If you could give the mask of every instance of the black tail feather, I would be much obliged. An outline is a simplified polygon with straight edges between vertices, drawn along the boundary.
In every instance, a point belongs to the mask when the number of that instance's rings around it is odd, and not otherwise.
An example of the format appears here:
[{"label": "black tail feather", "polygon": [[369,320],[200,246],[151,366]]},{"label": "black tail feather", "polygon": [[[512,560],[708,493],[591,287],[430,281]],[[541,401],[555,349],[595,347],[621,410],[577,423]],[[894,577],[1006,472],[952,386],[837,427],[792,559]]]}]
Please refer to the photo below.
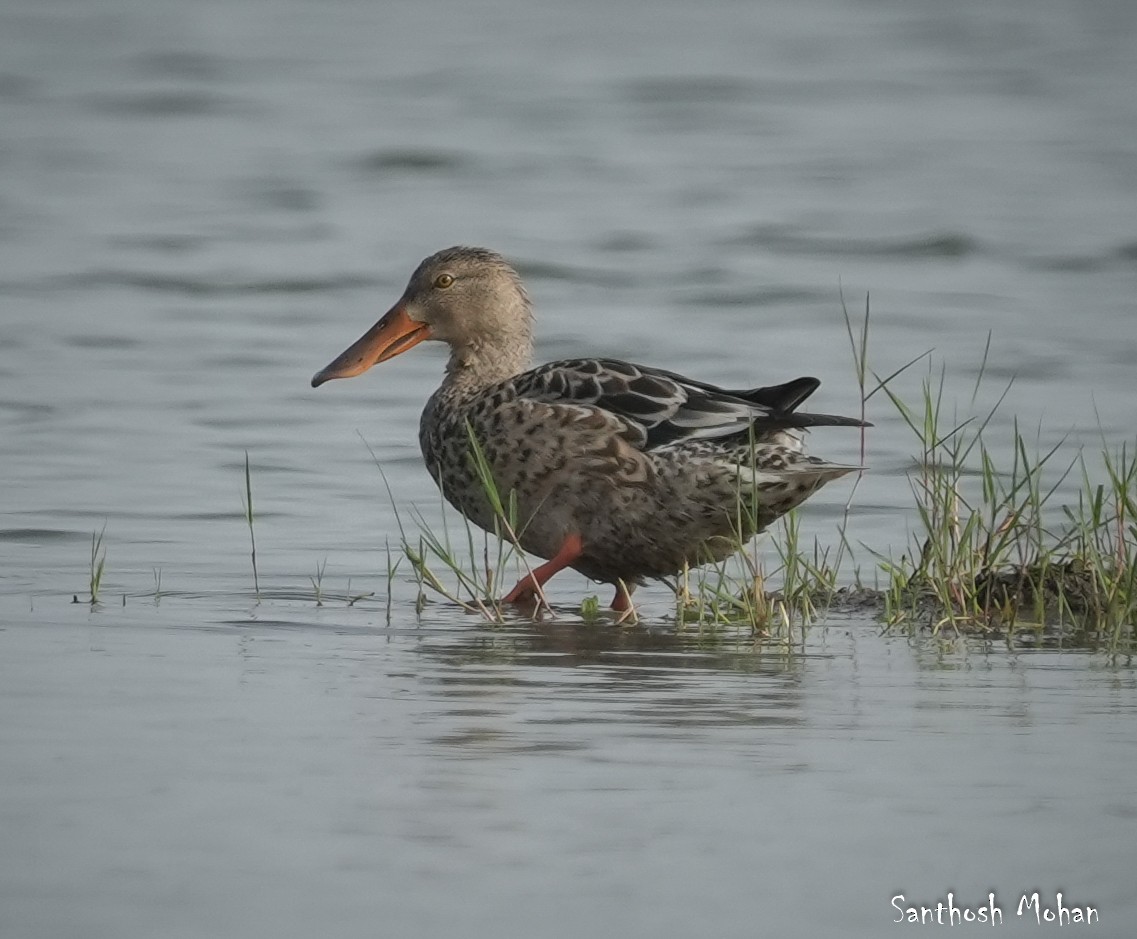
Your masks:
[{"label": "black tail feather", "polygon": [[800,413],[796,412],[788,413],[783,412],[771,415],[758,421],[758,425],[782,428],[804,428],[826,426],[872,427],[872,423],[860,419],[836,415]]},{"label": "black tail feather", "polygon": [[761,405],[777,412],[792,412],[804,402],[820,385],[820,381],[812,377],[801,377],[782,384],[746,390],[729,390],[724,393]]}]

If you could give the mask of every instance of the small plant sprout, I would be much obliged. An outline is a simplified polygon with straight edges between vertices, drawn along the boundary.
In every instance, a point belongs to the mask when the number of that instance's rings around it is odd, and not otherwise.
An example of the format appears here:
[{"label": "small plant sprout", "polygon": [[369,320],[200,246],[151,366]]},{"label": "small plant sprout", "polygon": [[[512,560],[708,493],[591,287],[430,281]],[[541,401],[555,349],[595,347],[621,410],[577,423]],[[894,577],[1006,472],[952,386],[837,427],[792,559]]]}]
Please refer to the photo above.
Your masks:
[{"label": "small plant sprout", "polygon": [[317,606],[323,606],[323,600],[322,583],[327,561],[326,556],[324,560],[316,565],[315,575],[309,577],[315,596],[315,602]]},{"label": "small plant sprout", "polygon": [[592,624],[598,621],[600,617],[600,604],[599,597],[595,594],[583,598],[581,602],[580,613],[582,620],[588,624]]},{"label": "small plant sprout", "polygon": [[257,565],[257,556],[254,526],[254,514],[251,483],[251,474],[249,454],[247,450],[245,451],[244,472],[245,486],[243,494],[243,500],[244,514],[249,530],[251,546],[251,559],[254,583],[255,600],[260,603],[259,579]]},{"label": "small plant sprout", "polygon": [[97,604],[105,566],[106,556],[106,550],[104,545],[105,523],[100,531],[92,534],[90,557],[89,590],[90,598],[89,602],[93,606]]}]

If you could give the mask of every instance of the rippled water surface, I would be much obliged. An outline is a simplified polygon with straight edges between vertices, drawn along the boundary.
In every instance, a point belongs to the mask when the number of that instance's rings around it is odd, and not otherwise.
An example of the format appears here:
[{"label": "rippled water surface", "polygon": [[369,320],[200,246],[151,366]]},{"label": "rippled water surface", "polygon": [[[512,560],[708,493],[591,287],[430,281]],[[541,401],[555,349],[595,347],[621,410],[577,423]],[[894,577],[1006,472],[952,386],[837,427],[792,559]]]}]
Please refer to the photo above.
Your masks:
[{"label": "rippled water surface", "polygon": [[[1101,909],[1100,935],[1129,935],[1135,819],[1134,678],[1128,664],[1083,651],[907,644],[856,620],[818,628],[792,652],[675,628],[665,588],[644,590],[641,627],[581,626],[570,611],[594,587],[573,574],[554,580],[557,621],[491,629],[442,603],[415,614],[415,589],[400,569],[388,598],[388,549],[399,530],[373,451],[402,510],[438,522],[438,499],[417,455],[417,412],[441,375],[442,351],[421,348],[359,379],[312,391],[307,380],[386,309],[421,256],[452,243],[488,244],[516,260],[538,308],[538,359],[604,352],[733,386],[819,376],[818,410],[855,413],[859,405],[840,298],[858,315],[871,293],[871,366],[883,376],[929,349],[964,409],[991,333],[982,408],[1014,380],[990,433],[1007,434],[1016,416],[1041,447],[1131,441],[1137,404],[1137,8],[1126,2],[662,2],[643,9],[605,3],[10,2],[0,10],[0,935],[25,937],[281,935],[876,935],[890,925],[894,894],[933,905],[950,891],[976,905],[993,889],[1009,915],[1025,890]],[[899,549],[912,526],[910,434],[878,394],[850,534],[875,550]],[[850,487],[836,483],[807,504],[807,532],[831,543]],[[241,504],[246,450],[252,470],[262,600],[255,601]],[[812,435],[812,449],[838,461],[859,459],[856,437],[836,428]],[[87,592],[92,532],[105,532],[102,604],[70,603]],[[895,386],[910,397],[928,371],[923,362]]]}]

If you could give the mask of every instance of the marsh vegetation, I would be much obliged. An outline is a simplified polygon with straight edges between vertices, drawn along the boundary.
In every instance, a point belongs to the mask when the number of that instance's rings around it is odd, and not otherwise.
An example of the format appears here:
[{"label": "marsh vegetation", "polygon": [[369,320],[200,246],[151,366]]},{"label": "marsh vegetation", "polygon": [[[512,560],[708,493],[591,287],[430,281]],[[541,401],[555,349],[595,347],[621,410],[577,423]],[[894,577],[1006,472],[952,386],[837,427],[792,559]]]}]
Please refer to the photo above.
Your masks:
[{"label": "marsh vegetation", "polygon": [[[1100,447],[1091,453],[1064,440],[1043,447],[1041,427],[1030,435],[1012,420],[1010,433],[993,431],[1013,380],[991,390],[992,339],[988,335],[970,386],[958,391],[946,366],[929,351],[882,375],[869,363],[870,313],[867,299],[862,318],[843,313],[863,420],[900,420],[911,434],[910,527],[899,549],[866,543],[856,535],[857,493],[865,468],[855,478],[832,537],[803,536],[800,509],[786,514],[757,539],[739,539],[734,556],[684,570],[668,583],[675,595],[674,620],[680,629],[744,631],[758,640],[791,644],[802,641],[808,628],[836,614],[872,620],[884,629],[908,634],[967,635],[1084,644],[1124,654],[1132,651],[1137,604],[1137,444],[1111,445],[1102,432]],[[446,602],[489,623],[501,623],[520,610],[500,601],[510,580],[533,573],[519,540],[527,520],[519,517],[514,494],[499,492],[480,444],[471,432],[469,457],[495,516],[492,533],[477,528],[439,497],[441,522],[431,523],[416,507],[403,507],[372,449],[397,525],[396,541],[386,543],[385,604],[387,619],[404,573],[414,582],[416,614],[432,601]],[[520,613],[624,624],[638,622],[635,608],[617,614],[604,609],[596,595],[584,596],[578,609],[554,608],[539,588],[536,604]],[[248,535],[254,599],[261,602],[251,462],[245,452],[240,496]],[[353,606],[376,591],[328,590],[325,556],[307,578],[315,605],[341,600]],[[105,525],[90,541],[88,597],[92,605],[99,603],[106,563]],[[898,377],[923,369],[917,395],[906,397],[896,390]],[[739,492],[737,530],[754,529],[756,520],[742,517],[756,501]],[[862,468],[871,461],[863,428],[859,447]],[[163,594],[160,573],[155,573],[154,599]]]}]

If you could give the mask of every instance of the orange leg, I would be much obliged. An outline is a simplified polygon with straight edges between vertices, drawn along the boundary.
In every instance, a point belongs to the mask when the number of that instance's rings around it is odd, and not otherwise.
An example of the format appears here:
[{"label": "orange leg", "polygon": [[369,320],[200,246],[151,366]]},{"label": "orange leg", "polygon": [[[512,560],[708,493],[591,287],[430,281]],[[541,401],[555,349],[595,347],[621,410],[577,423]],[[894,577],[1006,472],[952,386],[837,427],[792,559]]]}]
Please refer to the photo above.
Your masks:
[{"label": "orange leg", "polygon": [[631,597],[631,593],[635,586],[634,584],[630,586],[623,583],[618,583],[616,589],[616,593],[611,605],[611,609],[617,612],[624,613],[628,611],[632,608]]},{"label": "orange leg", "polygon": [[568,536],[555,556],[521,579],[517,584],[504,598],[503,602],[518,603],[535,599],[538,594],[538,589],[557,573],[567,567],[583,554],[583,544],[580,535],[575,533]]}]

